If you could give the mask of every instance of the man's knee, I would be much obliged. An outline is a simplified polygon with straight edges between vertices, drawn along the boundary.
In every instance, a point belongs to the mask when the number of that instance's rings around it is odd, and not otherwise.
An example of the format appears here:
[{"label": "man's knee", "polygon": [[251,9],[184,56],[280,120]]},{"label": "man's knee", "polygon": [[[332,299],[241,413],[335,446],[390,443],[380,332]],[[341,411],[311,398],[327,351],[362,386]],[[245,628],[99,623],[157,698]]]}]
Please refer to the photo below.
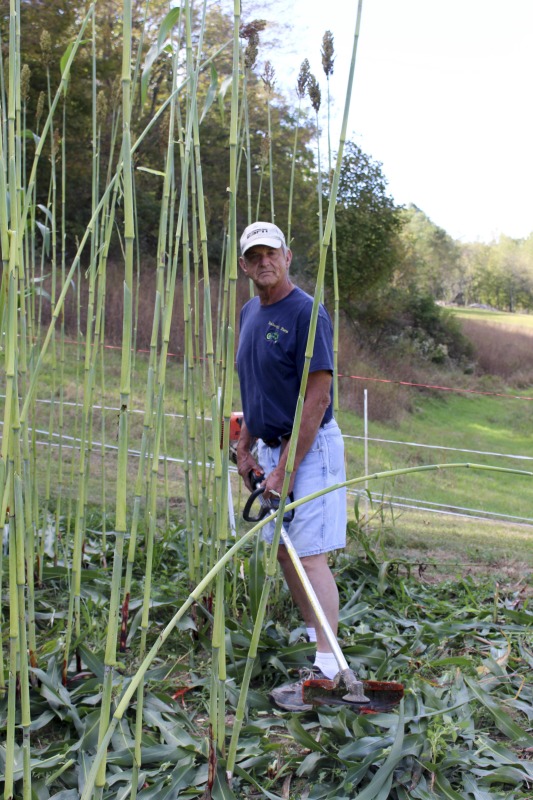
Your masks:
[{"label": "man's knee", "polygon": [[301,560],[303,566],[307,574],[310,575],[330,569],[329,568],[326,554],[322,553],[314,555],[302,557]]}]

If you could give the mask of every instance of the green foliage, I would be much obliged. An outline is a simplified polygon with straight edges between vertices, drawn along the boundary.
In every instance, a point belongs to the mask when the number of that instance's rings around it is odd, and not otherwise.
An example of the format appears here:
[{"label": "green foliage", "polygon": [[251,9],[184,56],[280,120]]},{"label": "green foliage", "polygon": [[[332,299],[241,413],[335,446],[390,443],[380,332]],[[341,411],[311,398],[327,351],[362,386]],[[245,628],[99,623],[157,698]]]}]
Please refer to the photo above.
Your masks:
[{"label": "green foliage", "polygon": [[533,309],[533,262],[532,237],[526,240],[515,240],[505,236],[501,236],[498,242],[490,248],[488,255],[483,264],[476,263],[477,268],[473,276],[473,292],[477,301],[512,312],[519,308],[526,309]]},{"label": "green foliage", "polygon": [[419,293],[414,287],[405,289],[397,284],[385,288],[371,296],[366,302],[359,304],[357,322],[361,335],[367,343],[371,343],[374,350],[396,351],[398,357],[431,362],[441,364],[453,362],[461,364],[472,358],[473,348],[461,331],[461,326],[449,311],[435,303],[432,295]]},{"label": "green foliage", "polygon": [[458,293],[461,272],[459,261],[460,250],[456,242],[441,228],[436,225],[416,206],[412,205],[401,211],[402,220],[401,239],[402,251],[398,272],[403,282],[416,286],[419,293],[423,295],[429,295],[436,300],[452,301]]},{"label": "green foliage", "polygon": [[[231,92],[227,91],[232,70],[231,48],[227,46],[232,37],[232,17],[214,5],[207,16],[204,58],[215,57],[209,68],[201,72],[198,90],[198,107],[206,112],[202,117],[200,131],[205,195],[208,203],[208,231],[209,253],[213,259],[220,260],[227,218],[227,179],[229,168],[228,129]],[[74,64],[66,100],[66,155],[68,176],[66,203],[67,245],[72,248],[76,238],[82,235],[91,213],[92,82],[91,44],[88,40]],[[50,3],[22,3],[21,24],[21,63],[27,65],[31,73],[27,95],[27,128],[38,134],[35,115],[40,96],[46,98],[48,89],[40,43],[42,29],[51,32],[48,60],[52,94],[60,79],[59,62],[74,37],[79,17],[78,6],[70,0],[56,0]],[[164,42],[171,32],[177,38],[179,34],[177,10],[166,14],[167,6],[159,1],[150,4],[148,25],[143,29],[144,5],[134,4],[133,35],[133,56],[140,46],[151,68],[145,69],[135,91],[132,124],[132,141],[143,130],[170,91],[171,55]],[[96,5],[96,90],[105,102],[105,111],[98,117],[103,132],[100,146],[102,165],[100,180],[103,185],[108,161],[112,156],[112,139],[110,133],[119,106],[122,45],[120,8],[111,0]],[[160,174],[164,167],[169,118],[163,116],[145,139],[135,157],[137,214],[143,223],[139,232],[140,251],[153,253],[157,241],[163,182]],[[309,248],[315,239],[313,227],[314,213],[313,153],[308,146],[314,130],[302,114],[296,162],[294,194],[296,270],[307,265]],[[286,225],[295,118],[292,109],[275,87],[271,92],[272,146],[276,194],[276,220],[282,227]],[[247,82],[250,128],[253,193],[257,193],[261,170],[261,149],[267,128],[265,89],[260,78],[249,69]],[[247,224],[246,195],[246,172],[243,161],[239,175],[238,198],[238,227]],[[50,167],[48,159],[43,159],[39,168],[38,201],[46,207]],[[0,17],[2,40],[8,41],[8,15]],[[264,192],[260,215],[270,215],[268,194]],[[176,162],[179,157],[178,140],[176,136]],[[120,244],[114,236],[114,246],[118,252]],[[116,213],[120,225],[121,207]],[[117,159],[116,146],[112,159]]]},{"label": "green foliage", "polygon": [[[398,258],[398,235],[401,223],[400,212],[387,192],[387,182],[380,163],[374,161],[353,142],[346,142],[340,179],[336,215],[338,276],[341,289],[340,305],[351,317],[356,317],[361,303],[374,296],[377,290],[390,280],[397,266]],[[327,273],[331,282],[332,273],[330,261]]]},{"label": "green foliage", "polygon": [[398,268],[398,276],[404,282],[416,284],[418,291],[429,294],[437,300],[465,305],[476,303],[513,311],[520,308],[529,309],[533,307],[533,237],[523,240],[516,240],[503,236],[491,244],[477,243],[463,244],[453,240],[444,230],[430,220],[425,213],[414,205],[402,210],[402,227],[401,236],[402,253]]},{"label": "green foliage", "polygon": [[[486,795],[517,800],[527,799],[533,770],[526,754],[531,746],[532,688],[527,677],[533,665],[533,654],[526,635],[532,623],[531,611],[502,588],[496,596],[492,581],[461,578],[438,585],[424,583],[407,560],[384,561],[358,525],[351,526],[351,552],[337,559],[334,568],[341,599],[341,636],[348,661],[366,679],[401,680],[407,689],[403,710],[359,717],[350,707],[326,707],[300,715],[273,711],[265,698],[274,682],[287,679],[312,650],[294,631],[295,614],[285,589],[278,591],[262,634],[248,702],[248,718],[241,735],[232,789],[225,784],[223,757],[219,753],[214,796],[253,797],[259,787],[263,797],[280,798],[289,786],[295,799],[307,788],[310,798],[381,797],[396,800],[412,797]],[[62,629],[67,600],[65,569],[47,566],[37,595],[38,649],[37,683],[32,687],[32,771],[38,796],[48,798],[59,792],[78,798],[78,776],[94,754],[104,669],[102,648],[106,621],[108,584],[98,558],[99,540],[89,538],[82,596],[93,624],[80,647],[82,673],[72,672],[67,687],[61,684]],[[209,738],[206,709],[210,667],[209,632],[212,619],[205,605],[198,603],[147,674],[141,755],[142,797],[205,797],[208,776]],[[158,539],[158,588],[149,638],[155,637],[175,606],[187,596],[187,550],[182,529]],[[230,705],[235,702],[253,625],[246,594],[254,543],[231,568],[240,574],[236,611],[227,615],[228,667],[227,691]],[[118,726],[110,744],[105,800],[126,789],[132,778],[134,706]],[[118,696],[137,663],[130,651],[122,655],[114,691]],[[20,779],[22,751],[18,742],[15,751],[17,788]],[[135,567],[135,581],[142,583],[144,567],[141,560]]]}]

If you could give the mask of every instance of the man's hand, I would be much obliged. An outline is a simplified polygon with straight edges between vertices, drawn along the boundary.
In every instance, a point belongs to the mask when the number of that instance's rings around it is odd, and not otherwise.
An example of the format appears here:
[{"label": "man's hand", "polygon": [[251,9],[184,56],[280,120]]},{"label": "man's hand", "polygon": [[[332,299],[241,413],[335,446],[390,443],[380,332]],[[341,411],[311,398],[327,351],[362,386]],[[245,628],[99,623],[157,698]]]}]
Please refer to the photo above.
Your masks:
[{"label": "man's hand", "polygon": [[251,472],[262,472],[257,462],[250,452],[251,451],[239,452],[239,448],[237,451],[237,465],[238,473],[242,478],[246,487],[251,493],[254,488],[249,477]]},{"label": "man's hand", "polygon": [[251,450],[254,440],[249,433],[243,418],[240,435],[236,450],[237,460],[237,467],[238,473],[242,478],[246,487],[251,493],[254,488],[250,479],[250,473],[253,471],[260,473],[262,471],[256,460],[252,455]]},{"label": "man's hand", "polygon": [[[285,466],[280,467],[279,465],[269,473],[264,483],[264,492],[263,496],[265,500],[269,500],[273,498],[280,499],[285,475]],[[288,495],[292,492],[295,477],[295,473],[293,473],[289,484]]]}]

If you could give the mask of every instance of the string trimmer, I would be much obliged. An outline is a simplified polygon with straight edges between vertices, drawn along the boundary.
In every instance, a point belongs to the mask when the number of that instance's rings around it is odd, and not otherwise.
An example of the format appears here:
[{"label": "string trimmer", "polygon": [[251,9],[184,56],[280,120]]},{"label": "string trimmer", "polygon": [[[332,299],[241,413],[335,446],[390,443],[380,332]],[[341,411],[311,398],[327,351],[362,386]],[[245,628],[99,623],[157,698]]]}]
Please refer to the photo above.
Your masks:
[{"label": "string trimmer", "polygon": [[[327,619],[300,559],[285,529],[282,527],[280,536],[316,617],[325,635],[337,662],[339,670],[334,680],[311,678],[301,683],[301,699],[304,704],[321,705],[347,705],[359,713],[374,713],[391,709],[398,704],[403,696],[404,688],[402,684],[394,682],[372,681],[361,681],[349,666]],[[250,481],[254,489],[244,508],[243,516],[246,521],[256,522],[275,511],[276,506],[271,502],[266,502],[262,496],[264,491],[262,484],[265,477],[263,473],[252,471],[250,475]],[[294,515],[294,508],[284,516],[284,522],[290,522]],[[251,509],[257,499],[259,503],[259,512],[252,516]]]}]

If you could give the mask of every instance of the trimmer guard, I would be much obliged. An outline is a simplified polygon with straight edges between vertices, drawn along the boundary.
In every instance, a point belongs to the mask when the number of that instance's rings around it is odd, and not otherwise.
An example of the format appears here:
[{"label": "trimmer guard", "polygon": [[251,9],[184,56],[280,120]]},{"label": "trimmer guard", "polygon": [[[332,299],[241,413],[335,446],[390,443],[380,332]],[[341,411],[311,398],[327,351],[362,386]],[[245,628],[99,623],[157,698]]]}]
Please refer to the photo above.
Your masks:
[{"label": "trimmer guard", "polygon": [[302,699],[305,704],[320,705],[339,705],[348,706],[357,713],[364,714],[384,712],[390,711],[399,704],[404,695],[404,687],[401,683],[369,680],[362,681],[364,693],[369,702],[364,704],[351,702],[346,696],[346,687],[334,680],[330,680],[325,679],[310,679],[303,682],[302,687]]}]

